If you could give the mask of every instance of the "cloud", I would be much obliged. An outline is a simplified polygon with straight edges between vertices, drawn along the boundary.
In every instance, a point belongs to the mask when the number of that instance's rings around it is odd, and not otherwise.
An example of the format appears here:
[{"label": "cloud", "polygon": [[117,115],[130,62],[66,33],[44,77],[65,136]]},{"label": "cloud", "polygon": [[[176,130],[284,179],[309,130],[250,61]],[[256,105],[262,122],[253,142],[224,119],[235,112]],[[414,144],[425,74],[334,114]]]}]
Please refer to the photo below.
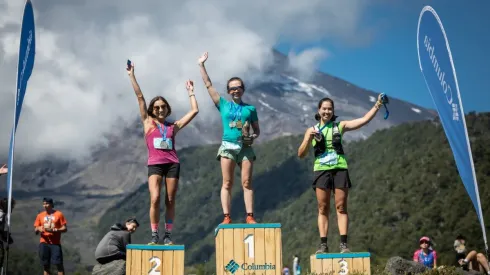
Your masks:
[{"label": "cloud", "polygon": [[[34,71],[29,82],[16,137],[16,156],[33,161],[52,153],[58,157],[79,158],[89,155],[91,147],[104,142],[104,133],[113,133],[133,122],[138,115],[137,102],[125,70],[126,59],[130,58],[136,64],[136,75],[147,100],[159,94],[168,97],[176,116],[183,115],[190,107],[184,84],[189,77],[195,81],[197,97],[201,112],[198,116],[206,116],[213,107],[202,84],[196,61],[204,51],[209,51],[208,70],[214,83],[222,90],[227,79],[234,75],[244,75],[251,70],[259,72],[272,61],[270,50],[278,40],[301,42],[331,37],[350,39],[361,31],[363,14],[368,8],[363,0],[313,0],[309,1],[289,0],[251,1],[227,0],[134,1],[124,0],[68,0],[55,2],[34,0],[36,23],[36,58]],[[0,113],[2,120],[0,131],[0,161],[7,158],[12,121],[20,22],[23,10],[23,1],[0,0]],[[311,49],[293,57],[292,65],[300,71],[311,72],[310,65],[325,52],[320,49]]]},{"label": "cloud", "polygon": [[320,48],[311,48],[303,51],[298,54],[293,53],[295,52],[290,52],[288,56],[289,63],[289,67],[303,80],[308,81],[312,77],[314,72],[318,69],[318,65],[320,61],[321,61],[328,56],[327,50]]}]

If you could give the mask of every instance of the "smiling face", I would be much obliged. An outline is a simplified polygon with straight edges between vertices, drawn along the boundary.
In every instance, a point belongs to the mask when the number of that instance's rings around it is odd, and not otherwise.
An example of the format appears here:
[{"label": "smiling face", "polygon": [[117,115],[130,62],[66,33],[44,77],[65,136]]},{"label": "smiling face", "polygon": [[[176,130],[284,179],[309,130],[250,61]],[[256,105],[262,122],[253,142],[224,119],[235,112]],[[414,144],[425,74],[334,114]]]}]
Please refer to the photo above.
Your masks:
[{"label": "smiling face", "polygon": [[241,98],[244,92],[244,87],[243,82],[239,79],[233,79],[228,82],[228,94],[230,94],[233,99],[236,100]]},{"label": "smiling face", "polygon": [[330,121],[334,114],[334,109],[333,102],[329,100],[324,100],[320,105],[318,111],[320,118],[324,123]]},{"label": "smiling face", "polygon": [[168,117],[171,113],[171,108],[165,98],[161,97],[162,96],[157,96],[151,100],[149,105],[148,108],[148,115],[160,121],[164,121],[166,117]]},{"label": "smiling face", "polygon": [[162,100],[157,100],[153,106],[153,113],[156,118],[160,119],[164,119],[167,117],[168,111],[168,107],[166,103]]}]

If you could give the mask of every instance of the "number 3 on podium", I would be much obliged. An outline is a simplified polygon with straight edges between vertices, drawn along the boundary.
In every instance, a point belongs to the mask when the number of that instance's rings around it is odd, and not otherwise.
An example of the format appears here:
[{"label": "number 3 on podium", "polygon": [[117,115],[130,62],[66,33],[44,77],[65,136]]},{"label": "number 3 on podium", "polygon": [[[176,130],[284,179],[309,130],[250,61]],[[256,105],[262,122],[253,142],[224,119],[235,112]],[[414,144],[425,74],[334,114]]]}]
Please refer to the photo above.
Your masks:
[{"label": "number 3 on podium", "polygon": [[244,242],[245,243],[248,245],[248,257],[250,258],[254,258],[254,238],[253,234],[250,234],[245,237]]},{"label": "number 3 on podium", "polygon": [[154,256],[149,259],[150,263],[154,263],[153,264],[151,268],[148,273],[148,275],[160,275],[161,273],[162,272],[156,270],[160,267],[161,264],[161,260],[158,257]]}]

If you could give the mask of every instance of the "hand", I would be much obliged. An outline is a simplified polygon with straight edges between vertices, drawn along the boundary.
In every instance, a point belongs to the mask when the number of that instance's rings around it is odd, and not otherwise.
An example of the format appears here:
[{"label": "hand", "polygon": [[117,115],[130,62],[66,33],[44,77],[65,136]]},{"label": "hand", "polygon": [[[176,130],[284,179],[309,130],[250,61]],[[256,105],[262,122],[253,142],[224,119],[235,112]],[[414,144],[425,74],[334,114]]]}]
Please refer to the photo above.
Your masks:
[{"label": "hand", "polygon": [[315,127],[310,127],[312,128],[308,128],[306,132],[305,136],[307,136],[310,141],[316,136],[314,135],[318,135],[320,134],[318,130],[315,129]]},{"label": "hand", "polygon": [[135,67],[133,62],[131,62],[131,64],[129,68],[126,68],[127,72],[130,77],[133,76],[134,76],[134,67]]},{"label": "hand", "polygon": [[6,174],[8,173],[8,169],[5,163],[4,165],[0,167],[0,175]]},{"label": "hand", "polygon": [[186,88],[189,93],[192,93],[194,90],[194,85],[192,80],[188,80],[186,83]]},{"label": "hand", "polygon": [[378,99],[376,103],[375,102],[375,107],[378,111],[380,109],[383,104],[383,102],[382,98],[384,94],[382,93],[378,95]]},{"label": "hand", "polygon": [[259,137],[255,134],[250,135],[252,136],[244,136],[243,141],[244,145],[249,146],[251,146],[256,138]]},{"label": "hand", "polygon": [[200,58],[199,56],[198,63],[199,65],[203,65],[207,59],[208,57],[208,52],[205,52]]}]

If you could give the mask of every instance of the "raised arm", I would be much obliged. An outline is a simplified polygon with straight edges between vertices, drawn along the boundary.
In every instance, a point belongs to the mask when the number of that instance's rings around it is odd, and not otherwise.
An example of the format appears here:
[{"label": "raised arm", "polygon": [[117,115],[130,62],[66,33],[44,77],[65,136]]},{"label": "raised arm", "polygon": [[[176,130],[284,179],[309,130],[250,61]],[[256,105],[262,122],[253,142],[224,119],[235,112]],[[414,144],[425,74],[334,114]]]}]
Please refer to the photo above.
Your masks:
[{"label": "raised arm", "polygon": [[220,96],[218,92],[216,90],[212,85],[212,83],[209,77],[205,67],[204,64],[208,57],[208,52],[205,52],[198,60],[198,64],[200,68],[200,72],[205,85],[212,100],[215,105],[219,104]]},{"label": "raised arm", "polygon": [[311,143],[315,133],[317,133],[317,131],[312,127],[311,127],[306,130],[303,141],[302,142],[298,149],[298,156],[299,158],[303,158],[307,156]]},{"label": "raised arm", "polygon": [[340,123],[343,130],[343,132],[355,130],[360,128],[368,123],[373,119],[377,112],[380,108],[382,104],[382,99],[381,101],[382,94],[380,94],[377,101],[373,107],[361,118],[356,119],[348,121],[341,121]]},{"label": "raised arm", "polygon": [[191,110],[185,115],[182,118],[175,122],[175,126],[174,130],[175,134],[181,129],[185,127],[198,113],[199,112],[198,107],[197,101],[195,97],[194,90],[194,86],[193,81],[189,80],[186,83],[186,88],[188,92],[190,99],[191,106]]},{"label": "raised arm", "polygon": [[148,117],[147,108],[145,100],[143,94],[137,81],[135,77],[134,70],[134,64],[132,64],[128,67],[127,71],[129,76],[135,93],[137,97],[142,121],[145,121]]}]

